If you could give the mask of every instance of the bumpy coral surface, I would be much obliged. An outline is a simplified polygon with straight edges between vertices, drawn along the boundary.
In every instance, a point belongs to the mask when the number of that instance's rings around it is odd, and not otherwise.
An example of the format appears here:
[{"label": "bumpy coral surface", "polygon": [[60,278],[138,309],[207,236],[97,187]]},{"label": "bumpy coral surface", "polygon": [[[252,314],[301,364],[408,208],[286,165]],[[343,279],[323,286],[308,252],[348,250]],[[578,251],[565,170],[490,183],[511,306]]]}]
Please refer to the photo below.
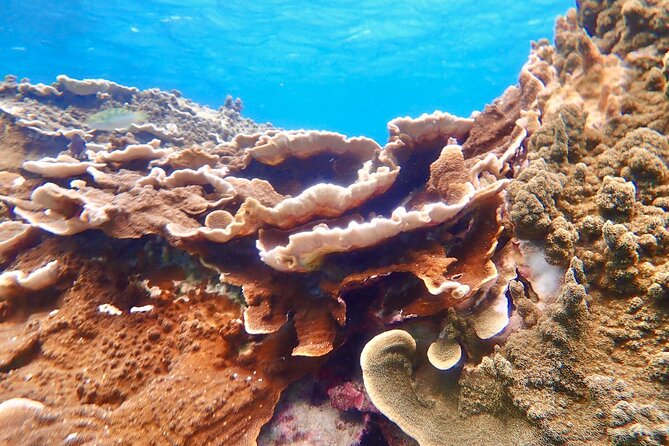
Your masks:
[{"label": "bumpy coral surface", "polygon": [[669,160],[669,2],[628,0],[584,3],[557,20],[555,42],[537,41],[515,85],[481,112],[466,119],[442,112],[391,120],[387,145],[324,131],[281,130],[242,119],[238,102],[214,111],[190,102],[176,92],[144,91],[99,79],[76,80],[62,75],[50,86],[7,77],[0,85],[0,357],[0,444],[262,444],[517,445],[666,444],[669,440],[668,402]]}]

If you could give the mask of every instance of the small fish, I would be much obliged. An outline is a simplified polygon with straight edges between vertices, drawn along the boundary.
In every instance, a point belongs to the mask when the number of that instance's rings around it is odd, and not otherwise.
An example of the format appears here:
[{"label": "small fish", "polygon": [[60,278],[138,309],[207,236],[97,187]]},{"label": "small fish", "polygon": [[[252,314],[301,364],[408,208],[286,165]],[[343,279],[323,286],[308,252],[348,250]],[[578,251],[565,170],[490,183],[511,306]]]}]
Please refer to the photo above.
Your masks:
[{"label": "small fish", "polygon": [[135,123],[139,123],[145,121],[147,118],[146,113],[129,110],[124,108],[110,108],[94,114],[88,117],[86,124],[90,127],[97,130],[112,131],[116,129],[126,129]]}]

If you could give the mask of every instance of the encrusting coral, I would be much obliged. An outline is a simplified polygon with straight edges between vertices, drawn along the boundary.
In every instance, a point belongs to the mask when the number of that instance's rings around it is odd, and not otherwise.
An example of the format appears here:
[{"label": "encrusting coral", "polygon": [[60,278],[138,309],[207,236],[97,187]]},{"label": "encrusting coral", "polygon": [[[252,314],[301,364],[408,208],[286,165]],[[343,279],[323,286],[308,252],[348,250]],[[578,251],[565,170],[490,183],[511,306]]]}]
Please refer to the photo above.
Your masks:
[{"label": "encrusting coral", "polygon": [[[392,330],[381,334],[372,339],[362,351],[361,362],[365,387],[373,403],[391,420],[398,424],[402,430],[418,441],[419,445],[452,445],[462,442],[466,444],[481,444],[488,441],[492,434],[497,445],[530,444],[540,440],[533,428],[522,420],[510,417],[503,421],[488,414],[471,415],[462,419],[448,398],[449,390],[431,371],[415,371],[412,366],[416,349],[416,342],[410,334],[402,330]],[[506,374],[510,373],[507,366]]]},{"label": "encrusting coral", "polygon": [[[527,168],[508,186],[508,209],[517,236],[543,247],[548,262],[569,269],[554,304],[549,304],[544,316],[537,318],[530,289],[517,287],[519,296],[526,295],[523,313],[530,315],[536,327],[512,334],[503,349],[514,370],[510,388],[516,405],[541,427],[551,443],[592,444],[608,440],[612,444],[665,444],[669,439],[666,402],[653,396],[667,391],[651,382],[642,370],[655,359],[658,351],[666,348],[667,319],[662,296],[662,271],[666,263],[668,210],[663,198],[667,193],[667,123],[669,100],[664,91],[668,79],[659,74],[669,47],[666,34],[669,6],[667,2],[620,1],[616,2],[583,2],[580,8],[557,22],[556,48],[540,42],[533,50],[543,64],[547,90],[541,95],[542,125],[530,139]],[[620,406],[631,407],[628,415],[620,416]],[[639,416],[641,405],[647,416]],[[577,25],[583,24],[590,37]]]},{"label": "encrusting coral", "polygon": [[[232,99],[217,112],[184,99],[178,92],[144,91],[100,79],[77,80],[62,75],[51,86],[8,77],[0,85],[0,169],[0,375],[0,442],[89,441],[97,443],[212,444],[369,444],[377,440],[391,445],[510,444],[665,444],[669,439],[666,392],[669,276],[669,140],[668,2],[659,0],[585,1],[556,21],[555,46],[544,40],[535,43],[517,82],[481,112],[466,119],[442,112],[391,120],[385,147],[365,137],[349,138],[333,132],[277,129],[244,119]],[[122,116],[123,128],[97,121]]]}]

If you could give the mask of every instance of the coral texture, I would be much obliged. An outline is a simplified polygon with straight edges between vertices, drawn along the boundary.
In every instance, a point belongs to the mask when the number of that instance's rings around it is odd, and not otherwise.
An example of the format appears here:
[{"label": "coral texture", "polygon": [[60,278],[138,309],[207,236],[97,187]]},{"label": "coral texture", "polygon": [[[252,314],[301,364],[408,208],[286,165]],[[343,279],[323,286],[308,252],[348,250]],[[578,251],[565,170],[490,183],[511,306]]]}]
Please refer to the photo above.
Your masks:
[{"label": "coral texture", "polygon": [[669,139],[669,2],[662,0],[583,1],[556,22],[555,43],[536,41],[516,83],[482,111],[465,118],[439,112],[390,120],[387,144],[325,131],[277,129],[240,117],[240,103],[210,110],[173,93],[127,87],[107,80],[60,77],[49,86],[7,76],[0,91],[0,444],[184,444],[595,445],[660,445],[669,443],[669,316]]}]

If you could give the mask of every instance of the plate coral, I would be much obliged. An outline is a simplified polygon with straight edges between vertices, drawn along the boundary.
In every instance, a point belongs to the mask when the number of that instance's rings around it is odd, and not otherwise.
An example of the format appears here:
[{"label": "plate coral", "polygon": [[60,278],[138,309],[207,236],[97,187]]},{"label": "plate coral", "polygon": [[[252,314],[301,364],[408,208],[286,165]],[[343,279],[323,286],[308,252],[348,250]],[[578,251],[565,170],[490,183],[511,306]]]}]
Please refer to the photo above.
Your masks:
[{"label": "plate coral", "polygon": [[63,75],[49,86],[7,76],[0,89],[0,444],[443,445],[661,445],[669,443],[669,7],[665,0],[583,1],[556,21],[555,42],[535,41],[517,82],[483,110],[463,118],[441,111],[389,121],[387,144],[318,130],[284,130],[245,119],[234,101],[215,111],[172,92],[138,89],[102,79],[76,79]]}]

